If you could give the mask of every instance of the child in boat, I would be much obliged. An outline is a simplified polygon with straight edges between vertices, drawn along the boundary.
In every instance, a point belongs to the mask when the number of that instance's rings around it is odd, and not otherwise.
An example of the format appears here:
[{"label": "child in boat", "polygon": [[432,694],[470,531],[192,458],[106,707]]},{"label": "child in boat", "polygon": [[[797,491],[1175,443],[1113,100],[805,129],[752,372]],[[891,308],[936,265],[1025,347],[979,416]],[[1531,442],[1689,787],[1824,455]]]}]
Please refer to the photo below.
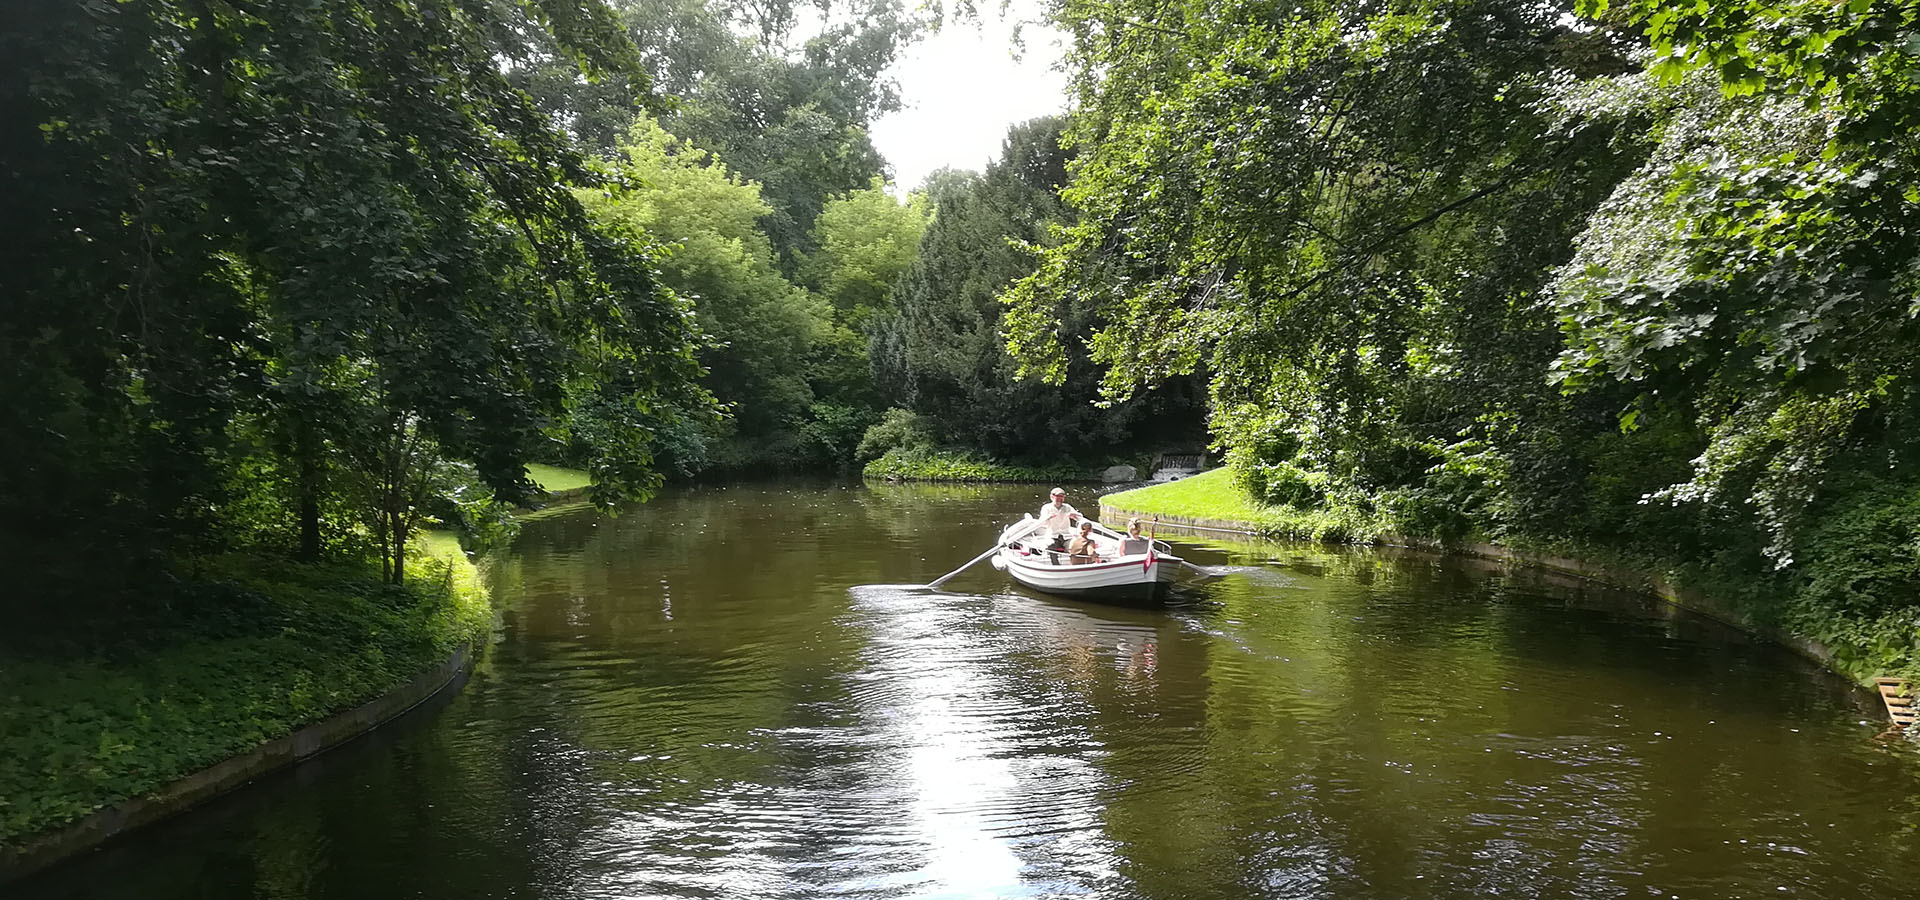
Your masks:
[{"label": "child in boat", "polygon": [[1098,562],[1102,561],[1097,548],[1092,530],[1093,522],[1083,520],[1080,524],[1080,533],[1069,542],[1068,547],[1070,563],[1077,564]]}]

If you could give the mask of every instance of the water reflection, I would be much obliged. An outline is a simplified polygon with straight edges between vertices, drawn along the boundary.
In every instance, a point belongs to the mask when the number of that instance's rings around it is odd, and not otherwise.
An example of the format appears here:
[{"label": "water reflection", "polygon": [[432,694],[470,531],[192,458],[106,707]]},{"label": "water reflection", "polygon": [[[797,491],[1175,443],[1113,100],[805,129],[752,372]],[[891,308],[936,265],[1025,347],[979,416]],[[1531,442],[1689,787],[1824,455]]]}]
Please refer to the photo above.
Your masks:
[{"label": "water reflection", "polygon": [[505,603],[496,644],[466,690],[442,708],[20,887],[22,897],[1058,897],[1901,896],[1920,851],[1920,763],[1905,743],[1878,742],[1843,688],[1777,649],[1641,598],[1469,561],[1290,545],[1191,545],[1185,556],[1232,572],[1185,608],[1111,609],[1022,592],[982,565],[938,593],[870,585],[921,583],[971,557],[1035,496],[1031,489],[751,484],[680,492],[612,519],[581,509],[537,518],[493,574]]}]

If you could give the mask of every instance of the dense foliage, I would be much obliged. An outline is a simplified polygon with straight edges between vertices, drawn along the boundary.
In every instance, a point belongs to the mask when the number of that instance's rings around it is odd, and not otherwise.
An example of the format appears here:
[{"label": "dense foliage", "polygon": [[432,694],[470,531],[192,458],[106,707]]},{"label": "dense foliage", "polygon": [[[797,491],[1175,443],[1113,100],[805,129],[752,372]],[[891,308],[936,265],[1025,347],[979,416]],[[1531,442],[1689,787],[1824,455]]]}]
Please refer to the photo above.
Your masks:
[{"label": "dense foliage", "polygon": [[[701,330],[713,338],[697,354],[707,373],[704,384],[728,405],[725,420],[675,432],[666,444],[671,463],[683,473],[823,469],[845,464],[858,437],[878,417],[863,338],[857,329],[884,303],[885,289],[911,259],[927,217],[921,200],[895,201],[880,183],[830,199],[815,227],[821,248],[805,267],[822,292],[796,284],[780,272],[771,240],[761,224],[770,211],[756,182],[743,180],[707,151],[676,138],[651,119],[640,118],[619,144],[618,185],[583,195],[598,219],[655,236],[669,247],[659,264],[662,282],[692,303]],[[683,413],[676,420],[691,423],[696,417]]]},{"label": "dense foliage", "polygon": [[885,73],[902,47],[916,38],[925,23],[896,0],[829,0],[813,4],[732,0],[611,0],[621,26],[640,49],[641,74],[615,73],[606,79],[584,80],[573,60],[557,53],[530,57],[512,73],[546,111],[567,124],[588,148],[611,153],[639,109],[649,83],[669,100],[654,109],[671,132],[716,153],[741,177],[760,184],[768,209],[761,219],[783,272],[792,277],[816,247],[812,225],[831,197],[865,187],[886,168],[867,133],[872,118],[899,107],[897,92]]},{"label": "dense foliage", "polygon": [[0,759],[0,846],[125,798],[137,796],[329,715],[376,698],[446,659],[457,645],[484,638],[493,614],[478,574],[449,537],[408,586],[381,585],[360,565],[284,566],[265,572],[251,558],[227,557],[207,562],[194,585],[159,587],[168,604],[109,647],[92,648],[30,643],[16,630],[0,645],[6,656],[0,713]]},{"label": "dense foliage", "polygon": [[1486,0],[1433,3],[1121,3],[1056,5],[1056,19],[1072,36],[1078,110],[1066,139],[1076,151],[1064,197],[1078,218],[1057,229],[1036,270],[1006,291],[1008,344],[1029,374],[1064,381],[1080,326],[1061,309],[1097,309],[1091,347],[1112,399],[1197,371],[1210,377],[1214,434],[1243,490],[1259,502],[1344,513],[1418,534],[1581,546],[1659,559],[1744,600],[1752,617],[1838,644],[1849,670],[1917,669],[1914,590],[1898,578],[1920,533],[1905,487],[1914,480],[1913,346],[1920,317],[1915,109],[1918,3],[1538,3]]},{"label": "dense foliage", "polygon": [[[1098,373],[1080,341],[1069,341],[1064,383],[1055,385],[1020,379],[1002,333],[1002,307],[996,297],[1009,283],[1034,271],[1037,249],[1047,240],[1049,229],[1070,221],[1057,193],[1066,180],[1069,155],[1060,145],[1062,119],[1039,119],[1012,127],[999,157],[981,176],[966,172],[943,173],[933,186],[938,204],[916,260],[893,289],[891,315],[877,322],[873,332],[873,368],[887,395],[900,407],[917,415],[935,444],[976,449],[1002,459],[1046,459],[1105,452],[1149,435],[1177,443],[1199,432],[1198,406],[1179,384],[1152,395],[1097,408]],[[1067,301],[1059,309],[1065,335],[1084,337],[1091,325],[1090,308]]]},{"label": "dense foliage", "polygon": [[717,339],[699,353],[709,388],[730,404],[732,414],[724,427],[709,426],[674,444],[675,462],[684,471],[694,471],[716,462],[729,468],[790,457],[798,452],[800,429],[812,395],[804,373],[792,361],[805,358],[831,325],[823,304],[779,274],[770,243],[757,223],[768,211],[756,184],[742,181],[704,151],[678,141],[650,119],[640,119],[621,142],[618,169],[624,187],[587,196],[597,218],[656,236],[671,248],[661,261],[661,277],[674,291],[691,301],[703,332]]},{"label": "dense foliage", "polygon": [[[529,489],[522,463],[566,441],[579,445],[604,499],[644,494],[658,480],[650,465],[655,409],[702,407],[685,305],[655,282],[647,236],[591,224],[568,187],[598,180],[587,161],[508,81],[497,61],[525,52],[524,36],[538,34],[585,72],[635,71],[635,52],[596,3],[270,2],[241,9],[153,0],[120,4],[43,3],[7,19],[0,51],[35,77],[5,83],[6,264],[0,284],[10,303],[0,323],[0,516],[9,575],[69,560],[80,577],[102,572],[145,576],[177,554],[238,543],[272,544],[311,557],[371,540],[390,582],[404,580],[407,541],[432,498],[478,491],[513,500]],[[31,591],[4,591],[11,605],[44,599],[46,580]]]}]

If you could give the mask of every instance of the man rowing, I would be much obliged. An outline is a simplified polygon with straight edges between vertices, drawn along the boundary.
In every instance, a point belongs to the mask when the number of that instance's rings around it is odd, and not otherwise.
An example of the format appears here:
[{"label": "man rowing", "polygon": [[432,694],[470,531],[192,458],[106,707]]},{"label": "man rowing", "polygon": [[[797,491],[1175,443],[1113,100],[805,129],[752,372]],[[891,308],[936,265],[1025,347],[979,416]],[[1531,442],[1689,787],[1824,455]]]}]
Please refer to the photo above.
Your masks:
[{"label": "man rowing", "polygon": [[1077,530],[1080,515],[1076,509],[1065,502],[1066,493],[1061,487],[1055,487],[1051,490],[1049,502],[1043,505],[1037,517],[1042,525],[1053,535],[1069,535]]}]

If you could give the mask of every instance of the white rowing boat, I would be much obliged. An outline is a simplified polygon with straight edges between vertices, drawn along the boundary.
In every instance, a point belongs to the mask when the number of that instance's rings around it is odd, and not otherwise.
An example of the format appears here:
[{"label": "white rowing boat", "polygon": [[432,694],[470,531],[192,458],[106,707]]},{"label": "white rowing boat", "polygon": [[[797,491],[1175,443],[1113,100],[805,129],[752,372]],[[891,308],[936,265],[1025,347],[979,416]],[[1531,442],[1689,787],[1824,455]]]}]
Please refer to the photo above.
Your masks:
[{"label": "white rowing boat", "polygon": [[1003,531],[991,564],[1025,586],[1045,593],[1111,602],[1157,602],[1193,567],[1174,554],[1166,543],[1147,539],[1131,539],[1095,523],[1094,530],[1098,561],[1074,563],[1064,549],[1055,549],[1052,532],[1029,514]]}]

